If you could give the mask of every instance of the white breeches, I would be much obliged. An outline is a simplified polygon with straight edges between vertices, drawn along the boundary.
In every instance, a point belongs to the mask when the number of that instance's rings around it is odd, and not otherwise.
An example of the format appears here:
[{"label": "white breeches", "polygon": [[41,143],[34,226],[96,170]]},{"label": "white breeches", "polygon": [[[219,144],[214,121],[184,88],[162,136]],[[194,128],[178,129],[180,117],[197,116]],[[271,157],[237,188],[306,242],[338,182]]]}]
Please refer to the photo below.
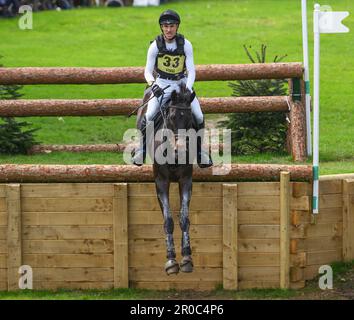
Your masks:
[{"label": "white breeches", "polygon": [[[171,96],[171,94],[175,89],[178,93],[180,91],[179,84],[184,83],[186,84],[186,78],[176,81],[157,78],[156,82],[162,89],[169,85],[171,86],[163,92],[165,94],[157,99],[155,96],[152,100],[150,100],[147,107],[146,116],[147,121],[152,121],[155,114],[159,111],[159,107],[165,103]],[[192,113],[196,119],[197,123],[200,124],[203,122],[203,114],[197,97],[195,97],[191,104]]]}]

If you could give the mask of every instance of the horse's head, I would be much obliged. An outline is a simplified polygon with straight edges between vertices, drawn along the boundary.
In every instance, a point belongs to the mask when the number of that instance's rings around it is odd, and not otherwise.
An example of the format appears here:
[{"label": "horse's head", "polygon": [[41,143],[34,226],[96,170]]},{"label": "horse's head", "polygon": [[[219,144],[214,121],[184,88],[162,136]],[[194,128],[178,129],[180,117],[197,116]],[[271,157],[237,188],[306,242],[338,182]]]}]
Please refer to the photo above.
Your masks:
[{"label": "horse's head", "polygon": [[184,84],[180,84],[180,90],[178,93],[175,89],[171,95],[171,100],[168,106],[167,127],[173,131],[176,135],[178,133],[178,129],[184,129],[188,130],[188,129],[192,128],[193,120],[192,112],[191,107],[191,97],[192,93]]}]

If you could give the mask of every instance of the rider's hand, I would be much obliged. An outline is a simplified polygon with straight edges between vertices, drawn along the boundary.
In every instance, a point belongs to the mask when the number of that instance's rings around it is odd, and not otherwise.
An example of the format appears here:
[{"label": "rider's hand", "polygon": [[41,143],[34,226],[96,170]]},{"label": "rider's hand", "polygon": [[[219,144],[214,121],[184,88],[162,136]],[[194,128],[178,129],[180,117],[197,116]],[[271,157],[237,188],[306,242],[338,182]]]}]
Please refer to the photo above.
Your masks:
[{"label": "rider's hand", "polygon": [[152,86],[152,90],[155,97],[158,98],[163,94],[163,90],[156,84],[155,84]]}]

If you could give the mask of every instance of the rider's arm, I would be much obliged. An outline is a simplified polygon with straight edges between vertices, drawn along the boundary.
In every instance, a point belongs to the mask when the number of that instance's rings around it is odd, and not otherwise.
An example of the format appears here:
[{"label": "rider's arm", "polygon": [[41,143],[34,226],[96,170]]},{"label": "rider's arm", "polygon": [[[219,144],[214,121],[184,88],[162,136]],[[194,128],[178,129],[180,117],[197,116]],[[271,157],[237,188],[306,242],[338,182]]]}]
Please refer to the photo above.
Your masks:
[{"label": "rider's arm", "polygon": [[158,54],[158,50],[156,42],[156,40],[153,42],[152,42],[149,48],[147,55],[147,60],[144,75],[147,83],[150,85],[155,81],[155,79],[153,75],[154,68],[157,54]]},{"label": "rider's arm", "polygon": [[188,75],[187,78],[187,85],[186,83],[187,88],[191,90],[192,92],[192,88],[194,84],[196,75],[194,61],[193,52],[193,48],[191,43],[186,38],[185,40],[185,46],[184,48],[186,56],[186,67]]}]

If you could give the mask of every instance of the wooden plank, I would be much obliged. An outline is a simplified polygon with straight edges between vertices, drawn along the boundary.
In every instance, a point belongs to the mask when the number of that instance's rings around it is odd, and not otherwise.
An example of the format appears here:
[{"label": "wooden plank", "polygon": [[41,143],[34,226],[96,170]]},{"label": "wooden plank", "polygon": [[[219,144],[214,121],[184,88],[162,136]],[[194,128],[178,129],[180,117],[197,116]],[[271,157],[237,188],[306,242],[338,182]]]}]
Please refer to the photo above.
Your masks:
[{"label": "wooden plank", "polygon": [[243,280],[239,282],[239,288],[240,290],[257,289],[274,289],[279,288],[279,282],[278,280],[274,281],[266,281],[268,280],[262,281],[247,280]]},{"label": "wooden plank", "polygon": [[[148,251],[144,252],[140,252],[138,253],[134,252],[130,252],[129,259],[129,267],[137,267],[137,268],[142,266],[147,267],[161,267],[165,265],[166,259],[166,252],[151,252]],[[197,253],[193,251],[193,263],[195,267],[216,267],[223,268],[223,257],[222,252],[212,253]]]},{"label": "wooden plank", "polygon": [[238,205],[237,201],[238,195],[238,188],[237,184],[224,184],[223,187],[223,253],[223,288],[226,290],[237,290],[238,286],[238,219],[237,215]]},{"label": "wooden plank", "polygon": [[141,289],[158,290],[183,290],[204,291],[209,291],[214,290],[219,287],[220,283],[216,281],[184,281],[176,282],[172,280],[169,282],[162,282],[140,281],[130,281],[131,288]]},{"label": "wooden plank", "polygon": [[[304,268],[296,267],[291,267],[290,270],[290,281],[292,282],[296,282],[304,280]],[[290,285],[289,286],[290,288]]]},{"label": "wooden plank", "polygon": [[7,244],[7,240],[0,240],[0,254],[7,254],[7,249],[8,251]]},{"label": "wooden plank", "polygon": [[[194,182],[193,185],[192,198],[194,195],[198,196],[202,196],[206,197],[211,196],[217,196],[222,197],[222,183],[218,182]],[[154,183],[129,183],[128,188],[128,197],[137,196],[135,197],[141,196],[146,197],[144,196],[156,197],[156,187]],[[170,196],[178,198],[179,196],[179,188],[178,183],[171,183],[170,188]]]},{"label": "wooden plank", "polygon": [[0,240],[6,240],[7,238],[7,228],[8,230],[7,226],[0,226]]},{"label": "wooden plank", "polygon": [[249,224],[250,225],[279,225],[280,223],[280,215],[279,211],[244,211],[238,210],[238,219],[239,225]]},{"label": "wooden plank", "polygon": [[258,267],[259,266],[253,267],[250,266],[244,267],[239,266],[239,281],[278,281],[278,288],[279,286],[280,272],[280,268],[278,267],[264,267],[266,266]]},{"label": "wooden plank", "polygon": [[[160,210],[156,211],[149,210],[145,211],[129,211],[129,215],[128,220],[129,225],[139,225],[145,224],[152,225],[163,224],[164,220],[163,221],[163,216]],[[210,225],[222,225],[222,211],[210,211],[198,210],[194,210],[189,212],[189,217],[191,225],[199,224]],[[179,221],[179,210],[175,211],[172,211],[173,218],[176,222]]]},{"label": "wooden plank", "polygon": [[317,223],[314,225],[308,225],[306,229],[306,234],[307,236],[312,238],[319,237],[342,237],[343,225],[342,223]]},{"label": "wooden plank", "polygon": [[0,213],[0,226],[7,226],[7,213]]},{"label": "wooden plank", "polygon": [[109,183],[25,183],[21,185],[22,197],[27,198],[72,198],[76,197],[80,198],[85,197],[97,198],[102,197],[113,197],[113,184]]},{"label": "wooden plank", "polygon": [[127,183],[114,184],[113,213],[114,244],[114,288],[129,288],[128,257],[128,187]]},{"label": "wooden plank", "polygon": [[113,210],[113,202],[112,198],[100,198],[60,198],[60,202],[57,198],[22,198],[22,207],[24,212],[105,212]]},{"label": "wooden plank", "polygon": [[335,250],[324,251],[312,252],[308,252],[307,255],[307,265],[308,265],[329,264],[333,262],[340,261],[342,260],[342,250],[343,249],[339,248]]},{"label": "wooden plank", "polygon": [[100,281],[111,282],[113,281],[113,268],[59,268],[33,268],[33,280],[46,282],[47,281],[63,281],[67,282],[74,281],[81,281],[88,282],[92,281],[96,282]]},{"label": "wooden plank", "polygon": [[[166,248],[165,241],[162,237],[161,239],[129,239],[129,250],[130,254],[140,254],[144,252],[161,253],[166,253]],[[222,253],[222,239],[192,239],[191,245],[193,254],[198,253]],[[175,241],[176,251],[180,249],[179,245],[180,241]]]},{"label": "wooden plank", "polygon": [[6,196],[6,190],[5,192],[6,188],[6,185],[4,184],[0,184],[0,198],[5,198]]},{"label": "wooden plank", "polygon": [[113,281],[106,282],[102,281],[94,282],[95,281],[90,282],[74,281],[33,281],[33,289],[36,290],[48,290],[71,289],[82,290],[95,289],[102,290],[113,289],[114,286]]},{"label": "wooden plank", "polygon": [[280,181],[280,288],[284,289],[288,289],[290,285],[290,172],[281,172]]},{"label": "wooden plank", "polygon": [[80,226],[74,225],[76,226],[23,226],[23,239],[28,240],[67,240],[74,239],[72,240],[97,239],[113,239],[112,230],[112,226]]},{"label": "wooden plank", "polygon": [[307,252],[316,251],[322,251],[335,250],[339,248],[342,248],[342,238],[338,237],[319,237],[317,238],[310,238],[295,240],[293,240],[297,242],[297,251],[303,251]]},{"label": "wooden plank", "polygon": [[[341,207],[337,208],[333,208],[321,209],[321,213],[316,217],[317,221],[316,219],[317,224],[324,224],[329,223],[333,224],[338,223],[342,223],[343,216],[342,209]],[[291,224],[295,226],[297,225],[304,224],[310,224],[311,222],[311,216],[312,216],[309,211],[305,211],[293,210],[291,212]]]},{"label": "wooden plank", "polygon": [[[348,179],[344,180],[343,183],[343,193],[347,194],[354,195],[354,179]],[[346,181],[346,183],[344,183],[344,181]]]},{"label": "wooden plank", "polygon": [[0,199],[0,212],[5,213],[6,211],[6,199],[7,198],[3,197],[1,198]]},{"label": "wooden plank", "polygon": [[18,272],[19,268],[22,264],[22,249],[21,226],[21,191],[20,184],[10,184],[6,186],[6,201],[8,217],[7,242],[8,251],[7,264],[7,272],[8,290],[18,290],[18,282],[19,276]]},{"label": "wooden plank", "polygon": [[[240,195],[238,204],[239,210],[248,211],[279,211],[280,209],[279,196],[259,196],[255,197],[253,196],[249,196],[241,197]],[[292,197],[290,203],[290,208],[293,210],[310,210],[310,196],[303,196],[301,197]]]},{"label": "wooden plank", "polygon": [[319,187],[320,195],[331,194],[342,194],[342,180],[332,180],[324,181],[320,180],[319,183]]},{"label": "wooden plank", "polygon": [[[280,238],[280,225],[240,225],[239,230],[239,239],[269,239]],[[292,238],[304,238],[304,234],[305,230],[302,226],[298,227],[290,227],[289,230]]]},{"label": "wooden plank", "polygon": [[[6,269],[7,267],[7,256],[2,254],[0,254],[0,269]],[[1,280],[1,274],[0,276],[0,282]],[[4,276],[5,277],[6,277],[5,273]]]},{"label": "wooden plank", "polygon": [[88,239],[84,240],[28,240],[23,243],[23,254],[47,254],[79,254],[83,253],[88,254],[109,253],[113,253],[113,240],[97,240]]},{"label": "wooden plank", "polygon": [[[95,225],[100,226],[113,224],[113,216],[112,212],[54,212],[23,212],[22,218],[23,222],[23,226],[46,226],[44,225],[53,226],[58,225],[62,226],[85,225]],[[1,221],[1,213],[0,215],[0,223]]]},{"label": "wooden plank", "polygon": [[[0,290],[3,291],[7,290],[7,281],[0,281]],[[0,269],[0,273],[1,275],[1,271]]]},{"label": "wooden plank", "polygon": [[164,282],[168,282],[172,281],[176,282],[193,281],[211,281],[222,282],[223,276],[223,268],[196,267],[192,273],[179,273],[178,276],[169,276],[165,273],[163,264],[161,267],[152,267],[148,268],[144,267],[136,268],[129,268],[129,281],[143,281]]},{"label": "wooden plank", "polygon": [[[129,226],[129,239],[152,239],[165,238],[164,230],[163,228],[163,224],[159,225],[149,225],[148,228],[145,224],[143,225],[133,225]],[[203,239],[207,238],[212,239],[222,239],[222,226],[218,225],[190,225],[190,236],[193,243],[193,239]],[[179,228],[175,228],[174,233],[176,239],[179,239],[181,236],[181,231]]]},{"label": "wooden plank", "polygon": [[250,252],[275,253],[279,253],[280,251],[280,243],[279,239],[238,239],[238,249],[240,253],[243,252]]},{"label": "wooden plank", "polygon": [[319,209],[320,211],[325,208],[333,208],[342,207],[342,194],[328,194],[326,195],[320,195],[319,198]]},{"label": "wooden plank", "polygon": [[292,182],[291,185],[291,193],[293,197],[311,196],[312,194],[312,186],[310,183],[306,182]]},{"label": "wooden plank", "polygon": [[253,266],[279,266],[280,261],[278,253],[249,253],[242,252],[244,253],[239,253],[238,260],[239,265],[240,267]]},{"label": "wooden plank", "polygon": [[[129,199],[128,208],[129,212],[132,211],[138,211],[138,210],[142,211],[151,210],[156,211],[161,210],[156,196],[130,196]],[[222,197],[200,197],[192,196],[190,204],[190,210],[194,210],[215,211],[222,210]],[[170,197],[170,206],[172,211],[180,210],[180,199],[176,197]]]},{"label": "wooden plank", "polygon": [[74,267],[83,267],[90,268],[88,267],[103,268],[113,268],[113,254],[24,254],[23,258],[23,262],[25,265],[29,265],[34,268],[42,268],[63,267],[67,268]]},{"label": "wooden plank", "polygon": [[343,202],[343,261],[350,261],[354,259],[354,195],[348,193],[353,188],[354,182],[347,180],[343,180],[343,197],[342,195]]}]

